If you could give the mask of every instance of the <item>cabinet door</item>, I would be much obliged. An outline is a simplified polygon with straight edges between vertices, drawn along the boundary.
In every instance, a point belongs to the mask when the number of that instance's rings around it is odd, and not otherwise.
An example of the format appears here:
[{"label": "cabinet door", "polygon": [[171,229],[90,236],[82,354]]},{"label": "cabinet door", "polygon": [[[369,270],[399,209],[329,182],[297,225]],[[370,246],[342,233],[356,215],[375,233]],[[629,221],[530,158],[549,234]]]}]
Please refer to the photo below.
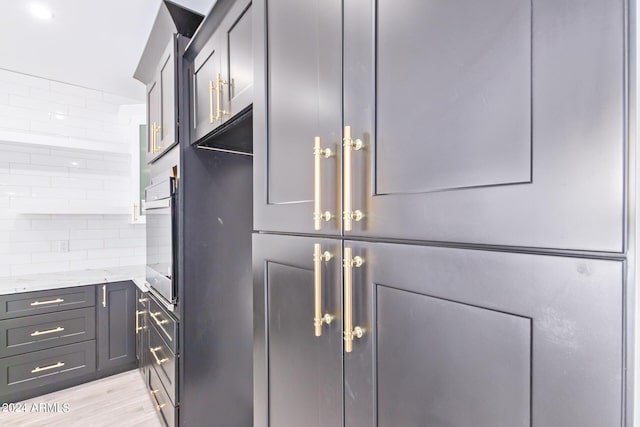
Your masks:
[{"label": "cabinet door", "polygon": [[625,67],[624,3],[603,0],[517,1],[413,0],[345,1],[344,84],[344,124],[352,126],[353,138],[364,141],[364,149],[353,152],[353,209],[364,211],[365,218],[354,224],[352,235],[470,243],[619,252],[623,249],[625,107],[624,83]]},{"label": "cabinet door", "polygon": [[207,43],[200,54],[194,59],[191,79],[191,130],[190,137],[192,143],[196,142],[211,132],[222,123],[218,114],[219,99],[217,89],[221,84],[218,79],[218,75],[222,80],[222,45],[218,33],[215,33]]},{"label": "cabinet door", "polygon": [[253,80],[252,15],[251,2],[238,1],[230,11],[223,24],[226,34],[225,34],[227,53],[223,58],[224,80],[228,83],[222,87],[228,89],[223,94],[223,101],[222,108],[225,112],[224,120],[230,120],[238,113],[243,111],[253,103]]},{"label": "cabinet door", "polygon": [[136,351],[136,357],[138,362],[138,366],[144,377],[145,365],[145,349],[144,345],[145,341],[146,322],[147,304],[147,300],[146,293],[136,288],[136,308],[135,317]]},{"label": "cabinet door", "polygon": [[160,85],[160,93],[161,97],[160,104],[160,123],[158,149],[161,151],[171,148],[177,141],[175,124],[177,119],[176,92],[176,80],[177,76],[176,63],[177,38],[173,35],[171,40],[167,46],[161,60],[158,72],[158,81]]},{"label": "cabinet door", "polygon": [[345,395],[345,425],[349,427],[380,426],[452,426],[503,427],[530,426],[533,418],[539,426],[620,426],[622,421],[623,354],[623,262],[537,255],[345,241],[345,254],[350,249],[364,260],[362,266],[352,268],[353,291],[352,324],[364,328],[363,338],[354,338],[352,353],[345,353],[345,381],[349,388]]},{"label": "cabinet door", "polygon": [[135,295],[135,286],[132,281],[111,283],[97,286],[97,304],[98,369],[103,370],[136,363],[135,317],[136,306]]},{"label": "cabinet door", "polygon": [[157,79],[148,85],[147,90],[147,127],[148,137],[147,141],[148,147],[147,151],[148,155],[147,158],[149,162],[156,156],[158,151],[159,135],[158,128],[160,125],[160,102],[161,98],[160,91],[161,93],[160,85]]},{"label": "cabinet door", "polygon": [[[339,240],[289,236],[263,235],[255,234],[253,242],[254,296],[254,427],[341,426],[343,417],[343,383],[341,325],[340,315],[341,287],[340,273],[341,263],[341,245]],[[316,301],[320,304],[320,314],[334,316],[329,325],[321,324],[321,336],[316,336],[314,322]],[[330,260],[319,260],[318,270],[314,269],[314,244],[319,244],[320,253],[328,251],[332,256]],[[316,300],[316,288],[314,282],[316,271],[320,273],[319,282],[320,294]]]},{"label": "cabinet door", "polygon": [[[306,0],[293,2],[285,0],[256,0],[251,7],[255,15],[253,36],[255,70],[253,119],[254,133],[254,229],[263,230],[312,233],[339,234],[341,229],[340,165],[342,140],[341,130],[342,120],[341,104],[342,94],[342,2],[337,0],[324,1]],[[318,136],[321,146],[332,150],[333,156],[320,159],[320,177],[321,212],[329,211],[334,217],[328,221],[322,221],[322,230],[314,230],[314,141]]]}]

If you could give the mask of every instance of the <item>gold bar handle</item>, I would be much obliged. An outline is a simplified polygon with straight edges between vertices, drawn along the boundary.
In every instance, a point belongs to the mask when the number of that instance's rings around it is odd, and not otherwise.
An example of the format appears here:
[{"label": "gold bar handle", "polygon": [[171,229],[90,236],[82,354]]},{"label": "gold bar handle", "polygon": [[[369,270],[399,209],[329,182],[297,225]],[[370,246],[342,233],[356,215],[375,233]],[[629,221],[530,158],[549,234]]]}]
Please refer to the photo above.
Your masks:
[{"label": "gold bar handle", "polygon": [[161,410],[165,405],[166,407],[166,403],[160,404],[158,400],[157,401],[156,393],[160,390],[151,390],[150,393],[151,395],[157,410]]},{"label": "gold bar handle", "polygon": [[139,316],[145,314],[146,312],[146,310],[140,311],[136,310],[136,336],[139,332],[140,331],[144,329],[144,328],[140,326],[139,320]]},{"label": "gold bar handle", "polygon": [[63,327],[56,327],[56,328],[48,330],[42,331],[35,331],[29,335],[32,336],[32,337],[44,335],[53,333],[60,332],[64,331],[66,329]]},{"label": "gold bar handle", "polygon": [[62,367],[66,364],[63,362],[58,362],[55,364],[43,367],[37,367],[31,370],[31,373],[36,373],[53,369],[61,367]]},{"label": "gold bar handle", "polygon": [[149,347],[149,349],[155,360],[157,365],[161,365],[161,364],[166,362],[170,359],[167,358],[159,359],[156,354],[156,352],[161,350],[163,348],[161,347],[157,347],[153,348]]},{"label": "gold bar handle", "polygon": [[353,225],[353,221],[361,221],[364,217],[364,213],[359,210],[353,210],[352,205],[352,166],[351,155],[353,150],[358,151],[364,147],[363,141],[359,139],[353,140],[352,137],[352,130],[351,126],[344,126],[343,153],[343,164],[344,168],[343,187],[343,226],[345,231],[352,231]]},{"label": "gold bar handle", "polygon": [[210,116],[209,114],[210,123],[213,123],[215,119],[214,115],[213,98],[213,92],[217,90],[214,86],[214,82],[210,80],[209,83],[209,102]]},{"label": "gold bar handle", "polygon": [[327,251],[323,253],[321,250],[321,245],[317,243],[314,246],[314,253],[313,257],[314,265],[314,333],[316,337],[322,336],[322,328],[323,324],[330,325],[334,318],[335,317],[328,313],[322,314],[322,261],[328,262],[332,257],[331,253]]},{"label": "gold bar handle", "polygon": [[221,78],[221,74],[217,72],[216,79],[216,102],[217,106],[216,107],[217,111],[216,113],[215,120],[221,121],[224,115],[228,115],[229,113],[221,108],[222,100],[222,85],[227,84],[227,81]]},{"label": "gold bar handle", "polygon": [[321,188],[322,182],[321,175],[321,158],[330,158],[333,154],[330,148],[323,149],[321,146],[321,138],[317,135],[314,139],[314,148],[313,152],[314,156],[314,211],[313,215],[314,221],[314,230],[321,230],[323,220],[329,222],[334,216],[328,211],[322,212],[321,203]]},{"label": "gold bar handle", "polygon": [[102,285],[102,307],[106,307],[106,285]]},{"label": "gold bar handle", "polygon": [[353,342],[354,338],[362,338],[365,332],[364,328],[359,326],[353,327],[353,307],[352,290],[353,284],[352,271],[353,267],[361,267],[365,261],[360,256],[352,257],[352,248],[344,247],[344,254],[343,266],[344,270],[344,294],[343,298],[344,302],[344,328],[343,335],[345,352],[348,353],[352,352],[353,348]]},{"label": "gold bar handle", "polygon": [[164,324],[168,323],[168,320],[164,319],[160,321],[157,317],[157,316],[162,313],[158,312],[154,313],[153,312],[149,312],[150,317],[151,317],[170,341],[173,341],[172,337],[167,332],[162,326]]},{"label": "gold bar handle", "polygon": [[64,299],[62,298],[57,298],[53,300],[43,301],[35,301],[30,304],[30,306],[38,306],[43,305],[60,303],[64,302]]},{"label": "gold bar handle", "polygon": [[154,122],[151,127],[150,133],[151,145],[151,152],[154,153],[156,152],[156,142],[155,144],[156,130],[155,132],[156,123]]},{"label": "gold bar handle", "polygon": [[137,212],[137,208],[138,206],[134,201],[132,208],[132,221],[134,224],[137,220],[137,215],[136,217]]}]

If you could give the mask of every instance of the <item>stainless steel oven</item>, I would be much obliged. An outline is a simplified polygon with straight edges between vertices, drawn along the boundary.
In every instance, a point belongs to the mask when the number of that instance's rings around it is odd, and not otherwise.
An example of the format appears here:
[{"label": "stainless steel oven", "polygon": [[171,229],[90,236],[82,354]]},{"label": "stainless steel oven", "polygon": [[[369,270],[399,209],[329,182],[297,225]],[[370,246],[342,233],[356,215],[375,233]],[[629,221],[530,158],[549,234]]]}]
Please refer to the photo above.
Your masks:
[{"label": "stainless steel oven", "polygon": [[177,260],[176,256],[177,244],[177,213],[176,182],[175,178],[171,178],[147,187],[145,191],[146,237],[146,280],[152,292],[169,304],[175,304],[177,300],[177,283],[176,270]]}]

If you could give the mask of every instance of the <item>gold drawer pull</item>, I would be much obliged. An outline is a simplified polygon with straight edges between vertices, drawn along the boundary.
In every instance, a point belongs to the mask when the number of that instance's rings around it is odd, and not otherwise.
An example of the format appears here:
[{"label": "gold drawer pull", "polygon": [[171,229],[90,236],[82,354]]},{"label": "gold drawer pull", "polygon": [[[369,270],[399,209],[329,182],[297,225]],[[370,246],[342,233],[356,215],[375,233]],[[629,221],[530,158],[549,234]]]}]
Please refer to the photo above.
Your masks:
[{"label": "gold drawer pull", "polygon": [[333,154],[330,148],[323,149],[321,146],[321,138],[317,135],[314,139],[314,147],[313,151],[314,157],[314,211],[313,215],[314,221],[314,230],[321,230],[322,226],[322,220],[329,222],[333,217],[332,213],[328,211],[322,212],[321,203],[321,184],[322,186],[321,177],[321,158],[330,158]]},{"label": "gold drawer pull", "polygon": [[365,261],[360,256],[352,257],[352,248],[344,247],[344,259],[343,263],[344,273],[344,294],[343,298],[344,302],[344,328],[343,335],[345,352],[350,353],[353,349],[353,342],[354,338],[362,338],[365,332],[363,328],[359,326],[353,327],[353,305],[352,292],[353,282],[352,273],[353,267],[361,267]]},{"label": "gold drawer pull", "polygon": [[157,313],[149,312],[149,315],[160,328],[170,341],[173,341],[173,339],[162,326],[163,324],[167,324],[169,321],[165,319],[161,320],[160,320],[156,317],[162,313],[160,312],[155,312]]},{"label": "gold drawer pull", "polygon": [[140,311],[136,310],[136,328],[135,330],[137,335],[138,333],[138,332],[144,329],[144,328],[140,326],[139,320],[139,316],[142,315],[146,314],[146,310]]},{"label": "gold drawer pull", "polygon": [[345,126],[344,129],[343,152],[343,166],[344,171],[343,184],[343,225],[345,231],[352,231],[352,221],[361,221],[364,217],[364,214],[361,210],[352,210],[352,166],[351,155],[353,150],[358,151],[364,147],[364,143],[360,139],[352,140],[352,130],[351,126]]},{"label": "gold drawer pull", "polygon": [[148,298],[142,298],[138,299],[138,302],[143,304],[148,301]]},{"label": "gold drawer pull", "polygon": [[30,304],[30,306],[38,306],[43,305],[60,303],[64,302],[64,299],[62,298],[57,298],[53,300],[43,301],[35,301]]},{"label": "gold drawer pull", "polygon": [[56,327],[56,328],[48,330],[42,331],[35,331],[29,335],[33,337],[43,335],[64,331],[66,329],[63,327]]},{"label": "gold drawer pull", "polygon": [[322,253],[320,244],[316,243],[314,246],[314,253],[313,257],[314,265],[314,334],[318,337],[322,335],[322,328],[323,324],[330,325],[334,318],[335,317],[327,313],[322,316],[322,261],[329,261],[332,257],[331,253],[327,251]]},{"label": "gold drawer pull", "polygon": [[31,369],[31,373],[36,373],[44,371],[61,367],[62,367],[66,364],[63,362],[58,362],[55,364],[43,367],[37,367],[32,370]]},{"label": "gold drawer pull", "polygon": [[150,352],[151,352],[155,359],[157,365],[161,365],[161,364],[166,362],[170,359],[168,358],[159,359],[156,354],[156,352],[161,350],[163,348],[161,347],[157,347],[153,348],[149,347]]},{"label": "gold drawer pull", "polygon": [[213,92],[216,91],[213,81],[209,81],[209,107],[210,113],[209,117],[210,123],[213,123],[215,119],[214,115],[213,98]]},{"label": "gold drawer pull", "polygon": [[221,74],[217,72],[216,79],[216,89],[215,87],[216,95],[217,111],[214,120],[222,121],[224,115],[228,115],[229,113],[221,108],[222,100],[222,86],[228,83],[227,81],[221,78]]},{"label": "gold drawer pull", "polygon": [[150,393],[155,404],[157,410],[161,410],[165,405],[166,407],[166,403],[160,404],[157,399],[156,394],[159,390],[151,390]]}]

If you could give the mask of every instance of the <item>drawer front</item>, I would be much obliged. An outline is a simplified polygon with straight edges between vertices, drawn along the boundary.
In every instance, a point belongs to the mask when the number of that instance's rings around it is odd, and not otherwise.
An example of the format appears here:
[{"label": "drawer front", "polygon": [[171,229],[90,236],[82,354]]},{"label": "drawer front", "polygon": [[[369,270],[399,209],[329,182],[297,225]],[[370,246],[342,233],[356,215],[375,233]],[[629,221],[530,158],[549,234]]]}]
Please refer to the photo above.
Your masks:
[{"label": "drawer front", "polygon": [[0,320],[3,319],[28,316],[36,314],[48,313],[79,308],[94,306],[95,302],[94,286],[84,286],[61,289],[16,294],[4,295],[0,296]]},{"label": "drawer front", "polygon": [[155,369],[165,389],[174,405],[177,403],[176,395],[177,391],[178,365],[176,361],[176,357],[166,343],[160,336],[158,332],[154,328],[150,328],[148,336],[147,351],[147,355],[149,362]]},{"label": "drawer front", "polygon": [[11,356],[84,341],[95,339],[95,307],[86,308],[4,320],[0,321],[0,358]]},{"label": "drawer front", "polygon": [[150,298],[149,301],[148,320],[149,324],[155,327],[161,337],[165,340],[169,347],[174,353],[178,353],[177,348],[177,322],[172,315],[170,315],[168,311],[152,298]]},{"label": "drawer front", "polygon": [[96,347],[95,340],[84,342],[16,356],[0,359],[0,390],[9,394],[16,393],[91,373],[96,370]]},{"label": "drawer front", "polygon": [[147,385],[150,391],[150,396],[155,408],[159,413],[160,417],[168,427],[174,427],[178,418],[177,409],[172,403],[168,395],[164,389],[158,376],[154,369],[149,369],[148,374],[148,381]]}]

